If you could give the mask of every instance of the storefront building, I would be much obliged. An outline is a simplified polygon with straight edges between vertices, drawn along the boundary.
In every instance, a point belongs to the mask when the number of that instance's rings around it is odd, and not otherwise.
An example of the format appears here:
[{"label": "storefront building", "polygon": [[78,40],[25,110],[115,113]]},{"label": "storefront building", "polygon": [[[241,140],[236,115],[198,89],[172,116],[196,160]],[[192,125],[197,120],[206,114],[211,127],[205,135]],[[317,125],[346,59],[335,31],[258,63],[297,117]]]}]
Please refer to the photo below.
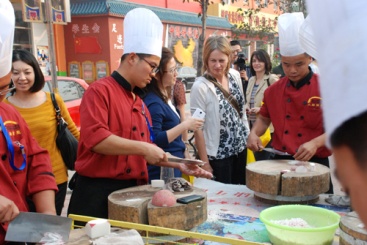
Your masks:
[{"label": "storefront building", "polygon": [[[144,7],[150,9],[157,14],[164,24],[164,32],[163,45],[170,48],[174,51],[176,59],[184,66],[195,67],[198,59],[198,39],[201,32],[201,19],[198,15],[200,8],[199,3],[192,1],[185,3],[181,0],[129,0],[125,1],[107,0],[70,0],[71,22],[66,25],[53,25],[54,33],[56,62],[58,75],[62,75],[83,78],[88,82],[92,82],[109,74],[118,67],[123,51],[123,20],[128,11],[137,7]],[[42,22],[36,23],[24,22],[22,18],[22,0],[11,0],[15,9],[16,25],[14,44],[14,49],[23,48],[29,50],[39,59],[41,68],[46,73],[45,68],[47,60],[42,58],[42,52],[48,53],[48,41],[46,24]],[[213,34],[233,38],[232,27],[243,20],[238,12],[238,8],[250,8],[256,4],[256,0],[247,0],[247,5],[239,1],[222,5],[219,0],[215,0],[209,7],[208,12],[206,35],[207,37]],[[243,34],[239,37],[244,50],[247,55],[260,46],[264,48],[263,41],[255,38],[250,38]],[[277,15],[270,7],[269,11],[265,9],[264,13],[260,13],[258,19],[254,19],[254,24],[260,23],[263,18],[269,19]],[[268,51],[272,54],[273,47],[268,44]]]},{"label": "storefront building", "polygon": [[[72,22],[67,25],[64,29],[65,35],[65,52],[69,76],[78,76],[88,82],[92,82],[107,75],[118,67],[123,51],[124,46],[123,27],[123,18],[132,8],[143,7],[151,9],[161,19],[164,26],[163,45],[172,49],[175,54],[176,59],[184,66],[195,67],[198,59],[198,39],[201,32],[201,20],[196,13],[182,11],[127,2],[120,2],[107,0],[97,1],[76,0],[71,2]],[[228,22],[226,18],[209,16],[207,20],[207,35],[213,34],[230,36],[232,25]]]}]

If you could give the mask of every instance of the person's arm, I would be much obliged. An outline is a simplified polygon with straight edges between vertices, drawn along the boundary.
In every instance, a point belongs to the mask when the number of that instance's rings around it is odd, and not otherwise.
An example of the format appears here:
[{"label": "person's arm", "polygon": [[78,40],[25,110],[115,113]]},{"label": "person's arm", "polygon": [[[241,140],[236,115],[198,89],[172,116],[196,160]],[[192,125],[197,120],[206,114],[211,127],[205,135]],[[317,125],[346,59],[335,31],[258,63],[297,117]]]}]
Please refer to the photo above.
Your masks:
[{"label": "person's arm", "polygon": [[19,214],[19,210],[18,208],[13,201],[1,195],[0,196],[0,223],[10,222],[11,221]]},{"label": "person's arm", "polygon": [[194,132],[195,138],[195,145],[196,145],[200,160],[204,162],[205,162],[205,164],[202,168],[206,170],[211,173],[213,172],[213,170],[210,165],[207,154],[205,141],[203,131],[201,130],[196,130],[198,131]]},{"label": "person's arm", "polygon": [[297,150],[296,154],[293,156],[296,160],[303,161],[307,161],[311,159],[315,154],[319,148],[325,146],[326,140],[326,135],[325,133],[301,145],[300,146]]},{"label": "person's arm", "polygon": [[[173,95],[173,99],[177,109],[179,111],[180,115],[180,119],[181,123],[185,121],[186,117],[185,111],[186,99],[186,93],[184,85],[182,82],[182,81],[177,80],[174,86]],[[188,139],[188,132],[187,130],[182,133],[182,140],[186,142]]]},{"label": "person's arm", "polygon": [[55,215],[56,215],[55,200],[55,191],[51,190],[46,190],[35,193],[32,197],[32,201],[34,202],[36,209],[37,212],[40,213]]},{"label": "person's arm", "polygon": [[169,144],[170,143],[175,139],[185,132],[189,132],[187,131],[190,130],[195,131],[199,129],[203,126],[204,120],[200,119],[192,118],[190,118],[179,124],[173,128],[167,131],[167,136]]},{"label": "person's arm", "polygon": [[[176,107],[180,113],[180,119],[181,123],[185,121],[186,117],[185,112],[185,104],[179,104],[181,105],[177,105]],[[188,142],[188,132],[187,130],[182,133],[182,140],[186,142],[187,140]]]},{"label": "person's arm", "polygon": [[106,138],[93,147],[92,150],[97,153],[107,155],[142,155],[149,164],[155,164],[160,162],[166,159],[164,151],[160,148],[153,144],[145,142],[127,139],[115,135],[111,135]]},{"label": "person's arm", "polygon": [[263,135],[269,126],[271,122],[271,120],[260,115],[256,118],[256,119],[255,123],[251,130],[250,134],[248,138],[247,144],[247,148],[255,152],[260,150],[263,149],[262,143],[260,137],[262,135]]}]

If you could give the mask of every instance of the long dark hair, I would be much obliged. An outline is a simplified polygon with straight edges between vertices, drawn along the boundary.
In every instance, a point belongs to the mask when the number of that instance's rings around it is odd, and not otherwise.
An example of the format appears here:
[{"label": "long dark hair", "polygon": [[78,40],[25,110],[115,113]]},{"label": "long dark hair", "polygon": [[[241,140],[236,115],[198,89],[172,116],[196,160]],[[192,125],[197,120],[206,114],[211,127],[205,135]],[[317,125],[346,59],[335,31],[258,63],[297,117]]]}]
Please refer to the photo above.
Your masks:
[{"label": "long dark hair", "polygon": [[[27,64],[33,68],[35,76],[33,85],[30,89],[29,91],[33,93],[39,91],[43,88],[45,83],[45,79],[43,74],[40,68],[39,64],[33,54],[26,50],[23,49],[13,50],[12,64],[13,63],[17,61],[21,61]],[[13,89],[12,94],[15,92]]]},{"label": "long dark hair", "polygon": [[250,63],[250,67],[251,73],[254,77],[256,74],[256,73],[254,69],[252,64],[254,56],[255,57],[260,61],[265,63],[265,74],[270,74],[272,67],[272,66],[269,54],[264,50],[263,49],[259,49],[259,50],[254,51],[251,56]]},{"label": "long dark hair", "polygon": [[147,85],[146,90],[150,92],[154,92],[156,94],[166,103],[168,103],[168,100],[170,96],[170,91],[167,92],[168,96],[164,95],[160,89],[158,83],[161,82],[161,79],[167,67],[166,67],[168,63],[174,56],[173,52],[169,49],[165,47],[162,48],[162,52],[161,59],[159,65],[159,70],[155,77],[152,78],[151,83]]}]

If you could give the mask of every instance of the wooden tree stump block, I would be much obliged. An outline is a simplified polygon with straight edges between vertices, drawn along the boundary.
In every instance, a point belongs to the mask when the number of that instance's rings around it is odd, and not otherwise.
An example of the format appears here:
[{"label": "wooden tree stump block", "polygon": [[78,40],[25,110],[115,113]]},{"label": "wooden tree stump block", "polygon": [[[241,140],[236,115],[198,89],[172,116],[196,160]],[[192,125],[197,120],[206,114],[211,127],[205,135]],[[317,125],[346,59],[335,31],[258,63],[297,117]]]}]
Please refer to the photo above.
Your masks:
[{"label": "wooden tree stump block", "polygon": [[342,217],[339,225],[340,227],[340,242],[339,240],[340,245],[366,244],[367,244],[367,232],[364,227],[360,224],[363,224],[356,213],[357,212],[351,212],[346,215]]},{"label": "wooden tree stump block", "polygon": [[248,164],[246,170],[246,183],[247,187],[255,192],[255,198],[265,202],[285,204],[286,203],[312,203],[318,201],[318,195],[329,190],[330,169],[320,164],[314,163],[314,167],[308,166],[310,164],[308,163],[301,164],[307,169],[307,172],[301,173],[294,172],[294,169],[300,166],[288,163],[292,160],[266,160]]},{"label": "wooden tree stump block", "polygon": [[189,230],[198,225],[206,221],[207,217],[207,197],[206,192],[201,189],[195,187],[191,190],[180,192],[173,192],[177,199],[178,198],[195,194],[201,195],[205,197],[203,200],[187,204],[176,203],[173,207],[157,207],[151,204],[152,196],[162,188],[154,188],[149,185],[145,185],[119,190],[111,193],[108,198],[108,211],[109,219],[144,224],[159,226],[169,228],[184,230]]}]

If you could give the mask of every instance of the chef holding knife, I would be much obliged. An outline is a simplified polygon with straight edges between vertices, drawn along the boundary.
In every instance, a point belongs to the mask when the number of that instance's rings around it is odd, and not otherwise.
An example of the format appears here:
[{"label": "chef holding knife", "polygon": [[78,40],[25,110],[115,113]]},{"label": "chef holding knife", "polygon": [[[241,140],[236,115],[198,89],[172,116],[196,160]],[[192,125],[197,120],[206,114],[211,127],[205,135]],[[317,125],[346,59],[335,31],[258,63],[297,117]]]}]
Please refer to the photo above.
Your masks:
[{"label": "chef holding knife", "polygon": [[0,130],[0,244],[3,244],[8,225],[19,213],[28,211],[27,198],[32,199],[36,207],[37,212],[56,215],[55,205],[54,200],[57,189],[55,179],[52,173],[50,158],[46,150],[42,149],[33,138],[24,120],[14,108],[2,102],[8,92],[12,90],[12,83],[10,74],[11,68],[15,19],[13,7],[8,0],[2,0],[0,3],[0,23],[2,23],[2,28],[0,31]]},{"label": "chef holding knife", "polygon": [[[272,122],[274,127],[274,135],[272,145],[275,151],[274,159],[294,159],[302,161],[309,161],[319,163],[325,166],[329,167],[329,162],[328,158],[332,153],[325,147],[326,137],[323,126],[321,103],[322,101],[319,90],[319,77],[310,70],[309,65],[311,58],[300,45],[299,38],[299,30],[304,20],[303,13],[287,13],[280,16],[278,21],[280,50],[283,68],[286,75],[266,90],[264,94],[264,103],[261,108],[258,116],[249,136],[247,146],[250,150],[259,151],[263,149],[259,136],[261,136]],[[330,179],[330,187],[327,193],[333,193],[333,187]]]},{"label": "chef holding knife", "polygon": [[195,165],[169,162],[166,154],[163,150],[152,143],[154,135],[150,114],[148,109],[141,99],[142,89],[151,82],[152,77],[157,74],[162,52],[163,25],[157,15],[150,10],[143,8],[136,8],[127,13],[124,19],[124,50],[119,67],[109,77],[103,78],[93,83],[84,94],[80,108],[81,132],[75,169],[78,175],[69,205],[68,213],[104,218],[108,218],[108,197],[113,191],[148,183],[148,174],[147,163],[154,165],[178,168],[185,174],[211,178],[212,174]]}]

